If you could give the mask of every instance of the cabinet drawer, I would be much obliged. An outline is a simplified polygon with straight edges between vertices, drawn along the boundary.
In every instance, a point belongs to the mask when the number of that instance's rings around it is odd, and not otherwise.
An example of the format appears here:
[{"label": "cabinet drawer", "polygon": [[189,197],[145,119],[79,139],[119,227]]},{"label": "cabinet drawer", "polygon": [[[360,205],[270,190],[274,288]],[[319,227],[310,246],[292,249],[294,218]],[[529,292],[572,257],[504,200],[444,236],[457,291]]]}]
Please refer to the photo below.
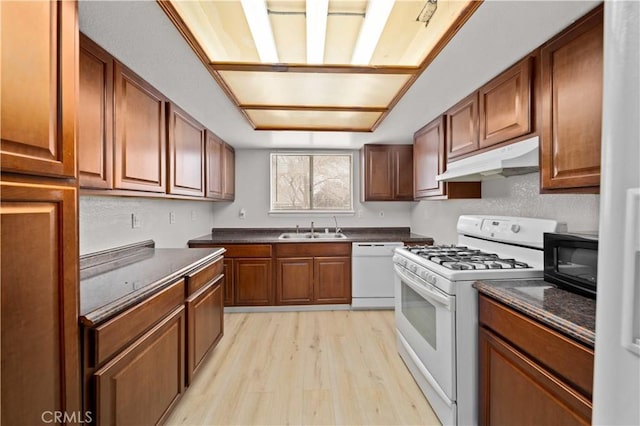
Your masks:
[{"label": "cabinet drawer", "polygon": [[184,303],[184,279],[181,280],[164,289],[147,300],[142,302],[92,330],[91,334],[95,353],[90,358],[93,362],[93,366],[98,366],[107,360],[134,339],[142,334],[173,309]]},{"label": "cabinet drawer", "polygon": [[223,257],[218,257],[213,262],[206,265],[194,272],[186,276],[186,282],[187,296],[191,295],[222,273],[223,269]]},{"label": "cabinet drawer", "polygon": [[287,243],[285,244],[276,244],[276,257],[297,257],[330,256],[351,256],[351,243]]},{"label": "cabinet drawer", "polygon": [[225,257],[233,258],[240,257],[246,258],[261,257],[271,257],[271,244],[252,244],[250,245],[225,245],[224,247],[226,250]]},{"label": "cabinet drawer", "polygon": [[522,351],[556,374],[569,382],[584,395],[591,399],[592,391],[594,355],[592,350],[581,345],[567,337],[487,297],[481,296],[479,300],[479,322],[513,344]]}]

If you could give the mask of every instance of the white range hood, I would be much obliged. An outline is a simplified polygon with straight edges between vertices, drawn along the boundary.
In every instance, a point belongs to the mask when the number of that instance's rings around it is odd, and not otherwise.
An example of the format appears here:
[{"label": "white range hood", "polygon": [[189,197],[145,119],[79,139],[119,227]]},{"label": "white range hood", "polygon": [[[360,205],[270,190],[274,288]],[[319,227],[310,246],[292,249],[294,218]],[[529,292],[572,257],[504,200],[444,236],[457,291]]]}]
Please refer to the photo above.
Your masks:
[{"label": "white range hood", "polygon": [[504,177],[535,172],[539,170],[539,137],[537,136],[525,140],[456,161],[447,164],[447,171],[435,177],[439,181],[454,181],[462,182],[477,181],[502,176]]}]

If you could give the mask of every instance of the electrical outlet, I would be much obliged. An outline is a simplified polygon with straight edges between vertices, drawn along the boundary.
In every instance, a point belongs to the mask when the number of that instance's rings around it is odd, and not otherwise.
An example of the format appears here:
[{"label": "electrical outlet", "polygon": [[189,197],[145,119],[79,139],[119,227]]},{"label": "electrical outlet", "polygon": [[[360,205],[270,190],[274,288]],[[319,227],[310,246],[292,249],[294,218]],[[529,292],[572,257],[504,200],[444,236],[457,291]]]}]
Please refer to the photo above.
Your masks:
[{"label": "electrical outlet", "polygon": [[131,218],[131,223],[132,229],[139,228],[141,227],[141,220],[138,214],[136,213],[132,213]]},{"label": "electrical outlet", "polygon": [[169,223],[171,224],[175,224],[176,220],[176,217],[175,212],[170,212],[169,217]]},{"label": "electrical outlet", "polygon": [[242,219],[246,219],[246,210],[245,208],[241,208],[239,212],[239,218]]},{"label": "electrical outlet", "polygon": [[197,216],[196,211],[192,210],[191,213],[191,221],[195,221],[197,220]]},{"label": "electrical outlet", "polygon": [[382,211],[379,211],[379,217],[382,218],[383,218],[385,214],[384,211],[380,210]]}]

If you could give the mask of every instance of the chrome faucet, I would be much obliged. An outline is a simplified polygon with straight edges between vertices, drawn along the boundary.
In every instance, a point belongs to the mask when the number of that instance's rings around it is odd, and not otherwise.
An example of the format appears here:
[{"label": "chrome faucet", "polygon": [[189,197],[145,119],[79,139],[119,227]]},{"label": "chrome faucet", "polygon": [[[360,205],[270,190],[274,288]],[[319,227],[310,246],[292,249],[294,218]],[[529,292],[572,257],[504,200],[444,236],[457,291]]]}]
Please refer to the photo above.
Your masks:
[{"label": "chrome faucet", "polygon": [[338,226],[337,218],[334,214],[333,218],[335,222],[335,232],[336,234],[340,232],[341,232],[341,230]]},{"label": "chrome faucet", "polygon": [[296,224],[296,234],[299,234],[299,225]]},{"label": "chrome faucet", "polygon": [[311,238],[314,238],[314,223],[315,222],[311,221],[311,229],[310,227],[311,234]]}]

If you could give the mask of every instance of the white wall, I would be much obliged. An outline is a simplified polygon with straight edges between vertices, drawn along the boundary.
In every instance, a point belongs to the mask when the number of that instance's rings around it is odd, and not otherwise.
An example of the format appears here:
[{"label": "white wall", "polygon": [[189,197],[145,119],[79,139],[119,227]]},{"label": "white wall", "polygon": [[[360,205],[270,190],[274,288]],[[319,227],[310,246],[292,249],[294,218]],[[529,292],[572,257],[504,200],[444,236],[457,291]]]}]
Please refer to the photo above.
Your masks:
[{"label": "white wall", "polygon": [[[209,233],[212,226],[213,202],[150,199],[144,198],[81,196],[79,208],[80,216],[80,254],[84,254],[150,239],[156,241],[156,246],[161,248],[172,247],[180,248],[185,247],[188,240]],[[133,229],[131,216],[133,212],[138,214],[141,222],[139,228]],[[174,212],[176,217],[174,225],[169,223],[170,212]],[[192,221],[192,211],[195,216]]]},{"label": "white wall", "polygon": [[[232,203],[220,203],[213,206],[214,216],[214,227],[294,227],[298,224],[302,227],[308,227],[312,220],[319,229],[333,226],[332,214],[268,215],[270,204],[270,184],[269,180],[270,166],[269,150],[236,150],[236,200]],[[359,180],[359,158],[358,151],[353,151],[354,169],[354,208],[356,212],[361,211],[362,217],[357,214],[353,215],[338,215],[338,222],[340,227],[366,227],[373,226],[396,227],[408,227],[410,223],[410,211],[415,202],[372,202],[360,203]],[[242,207],[246,212],[246,219],[239,219],[239,212]],[[379,216],[382,211],[383,217]]]},{"label": "white wall", "polygon": [[421,201],[412,211],[411,220],[412,231],[433,237],[437,244],[452,244],[457,242],[456,225],[458,216],[462,214],[485,214],[547,218],[566,222],[570,232],[598,230],[599,210],[599,195],[539,194],[539,172],[520,176],[514,176],[498,180],[486,181],[482,183],[482,200]]}]

